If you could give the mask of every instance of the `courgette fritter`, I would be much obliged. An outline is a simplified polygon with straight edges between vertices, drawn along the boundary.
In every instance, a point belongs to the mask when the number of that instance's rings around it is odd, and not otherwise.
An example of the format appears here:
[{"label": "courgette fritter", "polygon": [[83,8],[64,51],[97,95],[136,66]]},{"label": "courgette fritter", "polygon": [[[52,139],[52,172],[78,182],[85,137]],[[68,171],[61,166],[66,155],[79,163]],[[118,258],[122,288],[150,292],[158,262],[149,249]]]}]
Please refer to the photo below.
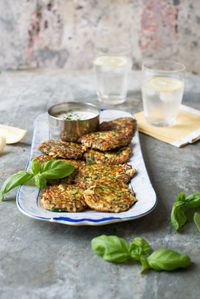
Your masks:
[{"label": "courgette fritter", "polygon": [[122,131],[126,134],[130,134],[133,135],[136,129],[136,120],[130,117],[121,117],[123,118],[118,118],[111,121],[105,121],[100,124],[100,131],[110,131],[108,130],[115,131]]},{"label": "courgette fritter", "polygon": [[46,187],[42,193],[40,201],[43,208],[56,212],[62,212],[60,211],[71,212],[80,212],[86,209],[87,206],[83,196],[83,190],[74,185],[70,185],[61,184],[57,185],[54,185]]},{"label": "courgette fritter", "polygon": [[86,147],[99,150],[102,151],[106,151],[111,150],[122,147],[127,145],[131,142],[132,138],[132,134],[126,133],[127,132],[113,131],[106,131],[102,132],[97,132],[88,134],[81,137],[81,143]]},{"label": "courgette fritter", "polygon": [[53,157],[54,158],[73,159],[81,159],[85,150],[86,150],[84,146],[71,142],[67,142],[59,140],[50,140],[43,142],[39,147],[38,149],[45,154],[46,154]]},{"label": "courgette fritter", "polygon": [[83,167],[80,167],[74,181],[77,186],[81,188],[85,189],[94,184],[95,181],[100,180],[104,181],[108,180],[112,180],[116,181],[117,180],[126,183],[128,183],[132,178],[135,175],[136,171],[131,165],[124,163],[126,164],[115,165],[103,164],[99,164],[87,165]]},{"label": "courgette fritter", "polygon": [[128,161],[132,152],[130,144],[129,146],[123,147],[116,150],[101,152],[96,150],[90,149],[89,149],[85,152],[83,156],[86,161],[86,163],[98,163],[119,164],[120,164],[124,163]]},{"label": "courgette fritter", "polygon": [[123,183],[119,183],[119,181],[108,180],[106,181],[98,181],[91,186],[86,190],[83,193],[86,204],[92,209],[100,211],[108,212],[112,212],[116,213],[125,211],[127,210],[137,201],[135,197],[135,193],[131,190],[129,189],[127,185]]}]

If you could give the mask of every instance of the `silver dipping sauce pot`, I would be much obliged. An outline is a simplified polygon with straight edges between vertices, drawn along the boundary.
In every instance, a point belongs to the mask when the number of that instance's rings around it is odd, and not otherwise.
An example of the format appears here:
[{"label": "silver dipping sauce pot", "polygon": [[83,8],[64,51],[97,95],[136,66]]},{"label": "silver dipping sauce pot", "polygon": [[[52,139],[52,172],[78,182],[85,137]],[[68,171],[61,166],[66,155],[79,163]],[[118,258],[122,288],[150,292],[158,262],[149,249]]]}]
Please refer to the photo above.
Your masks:
[{"label": "silver dipping sauce pot", "polygon": [[[85,134],[97,131],[99,127],[99,109],[94,105],[90,103],[72,102],[65,102],[57,104],[51,106],[48,110],[48,115],[50,132],[51,138],[56,139],[60,139],[66,141],[77,142],[81,136],[85,135]],[[63,119],[60,115],[64,113],[73,113],[74,111],[76,112],[78,111],[87,113],[88,111],[92,115],[88,118],[84,119],[73,120]]]}]

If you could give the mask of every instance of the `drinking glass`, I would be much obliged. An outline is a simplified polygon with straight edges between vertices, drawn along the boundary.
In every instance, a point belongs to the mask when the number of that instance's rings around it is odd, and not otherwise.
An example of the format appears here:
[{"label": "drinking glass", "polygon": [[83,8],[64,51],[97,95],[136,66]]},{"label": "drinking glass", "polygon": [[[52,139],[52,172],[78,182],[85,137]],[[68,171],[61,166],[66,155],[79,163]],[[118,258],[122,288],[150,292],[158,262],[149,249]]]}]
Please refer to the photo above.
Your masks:
[{"label": "drinking glass", "polygon": [[97,56],[93,63],[95,71],[96,79],[96,91],[99,101],[105,104],[111,105],[115,105],[123,103],[126,101],[127,93],[128,77],[128,73],[131,67],[131,61],[129,57],[125,55],[121,54],[117,54],[106,54]]},{"label": "drinking glass", "polygon": [[185,68],[183,64],[172,61],[148,61],[143,63],[142,70],[142,95],[144,110],[145,119],[152,125],[159,126],[163,127],[172,125],[175,123],[183,96],[184,90],[184,74]]}]

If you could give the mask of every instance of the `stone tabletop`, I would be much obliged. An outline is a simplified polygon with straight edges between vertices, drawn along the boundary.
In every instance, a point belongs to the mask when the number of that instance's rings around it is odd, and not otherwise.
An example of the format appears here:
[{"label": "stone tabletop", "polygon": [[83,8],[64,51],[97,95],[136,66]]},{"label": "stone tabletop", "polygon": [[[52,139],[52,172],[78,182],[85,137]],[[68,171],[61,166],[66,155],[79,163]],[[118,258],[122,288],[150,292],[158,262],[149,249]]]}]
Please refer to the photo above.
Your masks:
[{"label": "stone tabletop", "polygon": [[[199,298],[200,286],[200,236],[193,224],[188,224],[182,233],[175,233],[171,228],[169,222],[171,206],[177,194],[182,191],[188,194],[199,190],[200,175],[199,171],[200,151],[199,142],[180,149],[144,135],[140,134],[141,145],[148,172],[158,198],[158,206],[152,213],[138,220],[98,227],[73,227],[52,223],[42,222],[30,219],[19,212],[15,203],[15,191],[11,192],[7,202],[0,203],[0,299],[44,299],[48,298],[91,299],[95,298],[118,299],[157,299],[161,298],[188,299],[194,299]],[[5,73],[0,75],[0,123],[17,126],[28,130],[28,134],[23,141],[15,145],[7,146],[5,152],[0,157],[0,185],[10,175],[24,168],[29,155],[33,129],[33,121],[40,113],[45,112],[50,105],[65,100],[85,101],[96,102],[93,72],[72,72],[53,70],[31,70]],[[147,239],[154,248],[167,247],[189,254],[194,264],[186,271],[177,271],[173,273],[166,273],[150,272],[145,275],[140,275],[140,265],[118,265],[107,263],[93,254],[90,248],[90,242],[92,238],[101,234],[115,234],[125,238],[129,241],[136,236],[141,236]],[[116,108],[134,113],[142,110],[140,87],[140,72],[132,72],[130,76],[128,100],[126,104]],[[186,80],[186,90],[183,103],[194,108],[200,109],[200,77],[188,74]]]}]

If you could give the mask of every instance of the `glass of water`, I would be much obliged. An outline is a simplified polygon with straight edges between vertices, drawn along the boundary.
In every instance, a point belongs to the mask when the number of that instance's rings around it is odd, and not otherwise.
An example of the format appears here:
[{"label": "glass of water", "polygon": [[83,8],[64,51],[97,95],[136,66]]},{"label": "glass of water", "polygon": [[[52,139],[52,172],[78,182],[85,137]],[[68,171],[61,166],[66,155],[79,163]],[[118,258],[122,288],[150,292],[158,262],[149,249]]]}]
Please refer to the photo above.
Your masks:
[{"label": "glass of water", "polygon": [[105,104],[111,105],[115,105],[123,103],[126,101],[127,93],[128,77],[128,73],[131,67],[131,61],[129,56],[121,54],[104,54],[99,56],[93,61],[95,71],[96,79],[96,90],[99,101]]},{"label": "glass of water", "polygon": [[143,63],[142,70],[142,94],[144,110],[145,118],[150,124],[163,127],[173,125],[176,121],[176,120],[182,100],[184,91],[184,74],[185,68],[183,64],[171,61],[149,61]]}]

